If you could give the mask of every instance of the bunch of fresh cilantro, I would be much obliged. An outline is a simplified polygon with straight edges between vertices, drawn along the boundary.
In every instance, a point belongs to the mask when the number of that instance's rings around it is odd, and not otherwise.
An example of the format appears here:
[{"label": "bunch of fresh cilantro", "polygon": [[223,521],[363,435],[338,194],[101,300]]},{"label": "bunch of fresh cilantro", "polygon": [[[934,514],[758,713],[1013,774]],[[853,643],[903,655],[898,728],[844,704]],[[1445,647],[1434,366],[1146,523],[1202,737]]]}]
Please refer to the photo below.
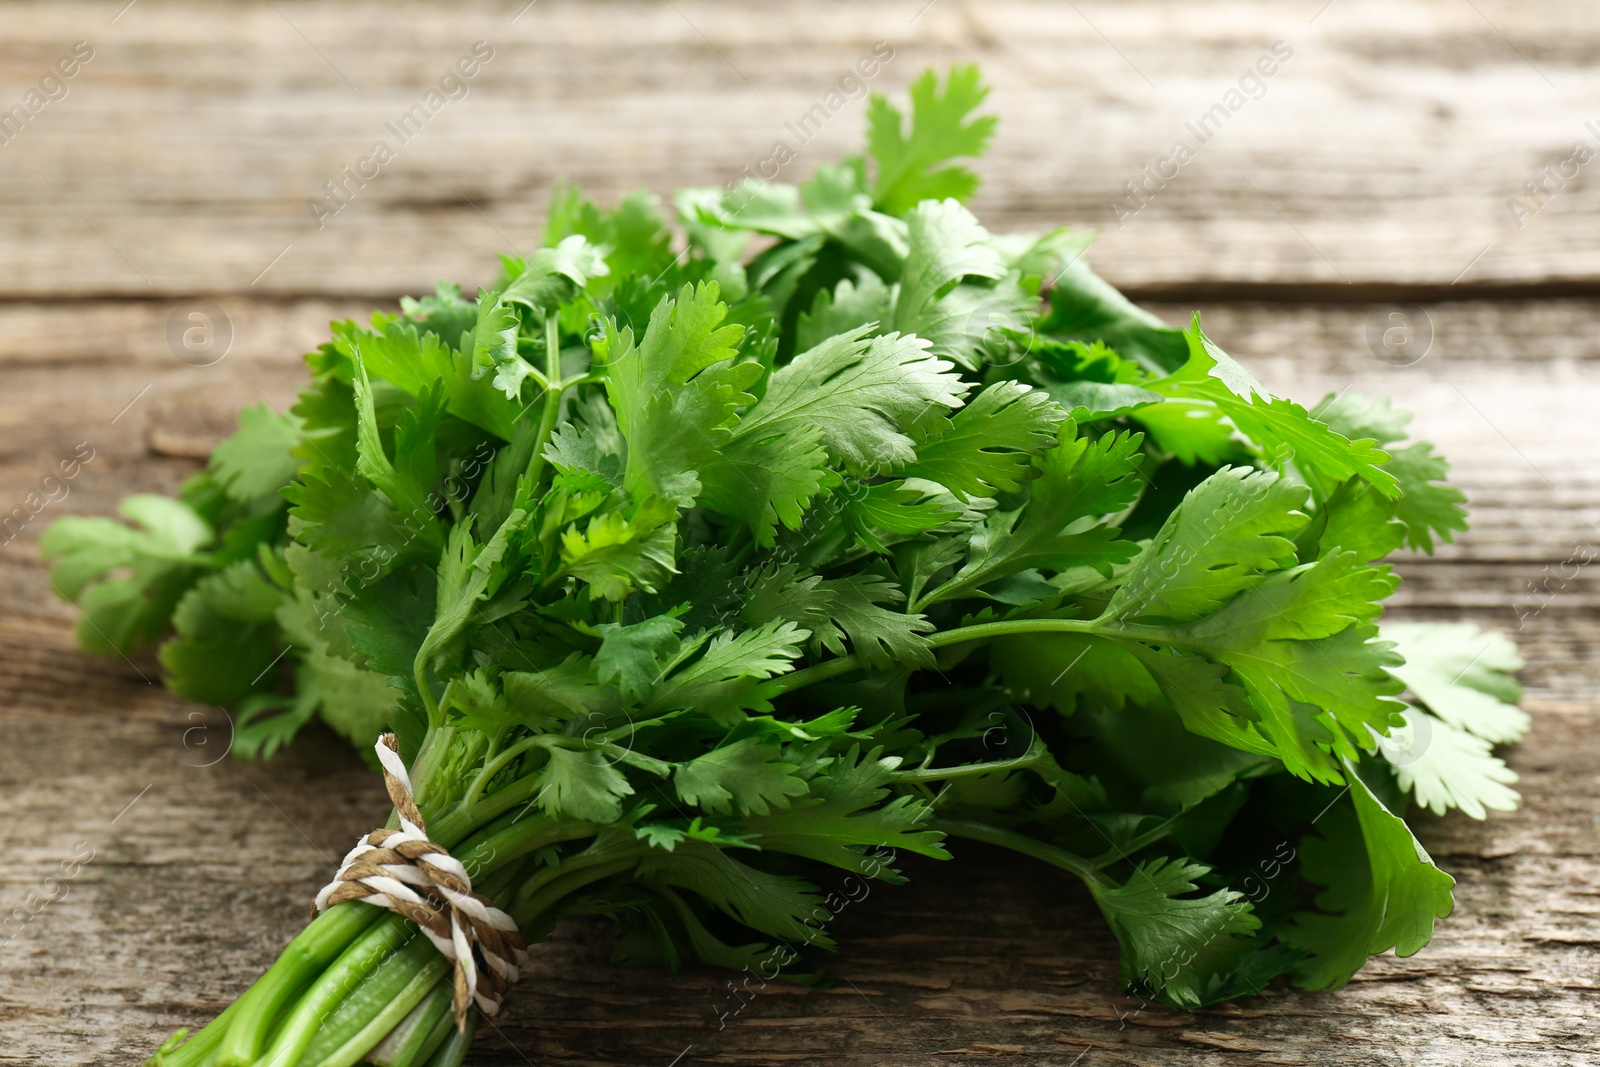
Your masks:
[{"label": "bunch of fresh cilantro", "polygon": [[[1381,559],[1402,546],[1427,551],[1465,528],[1461,494],[1443,483],[1447,466],[1387,403],[1331,396],[1312,411],[1269,394],[1199,330],[1166,327],[1089,271],[1077,237],[990,235],[964,205],[978,179],[955,159],[980,155],[994,128],[975,69],[915,81],[909,116],[873,97],[866,155],[821,168],[805,184],[686,190],[675,201],[684,244],[648,195],[603,210],[568,189],[554,198],[544,248],[512,259],[473,300],[451,285],[362,326],[345,321],[309,360],[313,383],[288,414],[254,408],[176,499],[129,497],[125,519],[62,519],[44,539],[55,585],[83,608],[85,646],[126,651],[157,641],[170,687],[192,700],[237,707],[237,751],[270,755],[316,714],[363,746],[385,727],[397,733],[430,830],[535,940],[568,914],[610,916],[626,957],[816,976],[841,874],[896,882],[905,857],[963,857],[968,840],[1009,848],[1080,878],[1117,934],[1127,987],[1184,1008],[1256,992],[1280,974],[1314,990],[1339,987],[1376,951],[1416,952],[1451,908],[1451,885],[1401,819],[1409,803],[1476,815],[1515,804],[1511,773],[1489,750],[1524,731],[1510,643],[1467,626],[1376,625],[1397,580]],[[162,1054],[167,1064],[459,1064],[445,962],[401,917],[354,904],[328,910],[219,1021]]]}]

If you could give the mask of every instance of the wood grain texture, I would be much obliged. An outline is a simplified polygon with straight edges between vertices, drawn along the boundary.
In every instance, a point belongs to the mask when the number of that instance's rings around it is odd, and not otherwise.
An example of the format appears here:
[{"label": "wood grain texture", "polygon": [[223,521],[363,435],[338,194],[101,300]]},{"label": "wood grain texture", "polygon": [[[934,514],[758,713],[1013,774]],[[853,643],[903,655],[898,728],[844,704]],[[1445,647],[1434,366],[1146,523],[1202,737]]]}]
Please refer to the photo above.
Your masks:
[{"label": "wood grain texture", "polygon": [[[861,143],[864,103],[844,101],[806,143],[789,130],[882,41],[894,52],[870,85],[895,92],[925,66],[978,60],[995,86],[990,106],[1003,117],[977,210],[995,228],[1042,229],[1064,224],[1104,231],[1096,259],[1116,283],[1146,291],[1209,285],[1513,285],[1560,281],[1593,290],[1600,285],[1599,202],[1588,166],[1538,198],[1538,211],[1515,220],[1506,202],[1584,141],[1597,152],[1600,27],[1587,4],[1549,0],[1231,0],[1227,3],[905,0],[869,5],[834,0],[731,6],[707,0],[538,0],[425,4],[210,3],[143,0],[113,21],[124,0],[12,4],[0,53],[0,106],[9,107],[78,39],[89,42],[95,57],[0,150],[0,216],[7,224],[0,294],[174,294],[198,290],[389,295],[431,285],[436,271],[473,283],[487,278],[485,250],[535,242],[553,180],[576,179],[604,200],[641,185],[664,195],[683,185],[719,185],[771,156],[780,139],[796,153],[781,176],[792,181]],[[405,144],[387,129],[481,39],[495,56]],[[396,154],[320,228],[305,204],[382,139]],[[1112,203],[1186,138],[1196,155],[1124,220]],[[1269,78],[1227,97],[1276,41],[1292,53]],[[1199,117],[1221,102],[1224,114],[1202,131]]]},{"label": "wood grain texture", "polygon": [[[611,966],[604,927],[572,922],[547,941],[471,1063],[863,1065],[987,1062],[1041,1065],[1383,1064],[1398,1067],[1600,1063],[1591,1012],[1600,983],[1595,712],[1600,599],[1591,573],[1560,565],[1600,540],[1592,413],[1600,408],[1600,207],[1586,168],[1517,229],[1505,199],[1569,152],[1596,111],[1600,28],[1585,5],[1478,0],[988,3],[713,5],[710,0],[339,5],[112,0],[6,5],[0,45],[0,112],[81,38],[96,56],[0,153],[0,525],[82,441],[95,451],[62,499],[0,534],[0,917],[92,849],[65,894],[0,941],[0,1064],[135,1065],[174,1028],[202,1023],[246,987],[304,922],[306,903],[346,848],[387,810],[377,779],[338,739],[318,728],[264,766],[226,759],[227,719],[166,694],[151,657],[91,659],[75,648],[73,609],[54,598],[36,558],[39,529],[60,513],[109,514],[127,492],[173,490],[248,403],[290,404],[327,323],[447,276],[472,286],[493,271],[493,252],[534,242],[552,180],[570,176],[606,199],[632,188],[720,183],[752,164],[879,39],[897,50],[873,87],[898,89],[927,63],[983,62],[1003,121],[977,210],[999,228],[1100,227],[1095,264],[1174,322],[1200,308],[1209,331],[1274,390],[1308,402],[1341,389],[1393,396],[1452,460],[1474,507],[1474,530],[1433,557],[1404,556],[1394,610],[1407,618],[1468,618],[1516,634],[1534,732],[1509,755],[1525,804],[1516,814],[1421,819],[1424,844],[1458,880],[1456,910],[1417,957],[1376,959],[1337,995],[1273,994],[1187,1015],[1119,996],[1114,944],[1091,900],[1067,879],[1007,855],[956,865],[913,863],[908,887],[879,887],[838,919],[840,985],[824,992],[769,986],[731,1019],[728,975],[699,967],[674,976]],[[480,77],[319,231],[304,205],[479,38],[497,50]],[[1110,200],[1278,39],[1295,54],[1154,199],[1118,229]],[[220,308],[232,339],[224,358],[177,358],[168,334],[200,293]],[[862,105],[849,103],[803,149],[786,178],[858,145]],[[1385,363],[1367,341],[1401,311],[1430,343],[1410,366]]]}]

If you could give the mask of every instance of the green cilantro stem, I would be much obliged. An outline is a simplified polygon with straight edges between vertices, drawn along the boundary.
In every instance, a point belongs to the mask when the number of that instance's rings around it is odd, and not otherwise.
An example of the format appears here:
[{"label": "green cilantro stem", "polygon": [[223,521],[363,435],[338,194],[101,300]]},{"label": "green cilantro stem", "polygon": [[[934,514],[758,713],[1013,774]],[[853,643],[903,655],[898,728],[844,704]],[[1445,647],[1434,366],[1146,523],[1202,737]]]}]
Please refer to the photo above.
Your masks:
[{"label": "green cilantro stem", "polygon": [[374,908],[333,908],[316,917],[282,952],[276,962],[236,1003],[237,1015],[228,1027],[217,1053],[217,1067],[247,1067],[259,1058],[268,1033],[283,1009],[299,991],[339,956],[353,939],[379,918],[381,912]]},{"label": "green cilantro stem", "polygon": [[[941,647],[1013,634],[1041,632],[1062,632],[1091,633],[1098,632],[1094,623],[1086,620],[1031,619],[979,624],[938,632],[929,636],[928,644],[933,647]],[[864,665],[857,655],[851,654],[825,661],[771,680],[764,685],[764,693],[775,695],[791,692],[859,669]]]},{"label": "green cilantro stem", "polygon": [[190,1035],[182,1046],[174,1051],[166,1054],[163,1067],[197,1067],[212,1060],[213,1053],[219,1048],[229,1028],[237,1017],[239,1001],[235,1000],[214,1019],[199,1031]]},{"label": "green cilantro stem", "polygon": [[486,760],[482,769],[467,790],[466,799],[469,803],[480,798],[487,787],[497,774],[523,753],[537,746],[543,740],[542,736],[533,736],[521,740],[494,754],[492,758]]},{"label": "green cilantro stem", "polygon": [[1105,862],[1115,858],[1125,858],[1169,836],[1173,825],[1177,823],[1179,816],[1173,816],[1163,821],[1152,829],[1128,839],[1124,843],[1105,854]]},{"label": "green cilantro stem", "polygon": [[443,724],[443,716],[432,693],[428,677],[428,666],[425,658],[419,655],[413,663],[413,677],[430,726],[437,726]]},{"label": "green cilantro stem", "polygon": [[[418,967],[432,966],[437,953],[419,953],[415,965],[390,962],[390,956],[414,934],[414,925],[374,906],[336,906],[318,916],[283,952],[272,968],[229,1010],[233,1013],[221,1032],[200,1045],[197,1036],[168,1058],[173,1067],[200,1067],[212,1047],[216,1047],[218,1067],[243,1067],[260,1062],[263,1067],[298,1064],[308,1042],[338,1039],[340,1047],[354,1048],[380,1008],[339,1010],[353,991],[365,990],[381,971],[402,967],[394,976],[414,1005],[428,990],[413,985]],[[493,897],[505,880],[491,877],[541,847],[594,835],[593,825],[536,814],[520,817],[506,814],[510,808],[527,801],[536,788],[527,779],[521,779],[471,805],[457,805],[430,821],[431,837],[447,845],[475,875],[475,882]],[[440,738],[452,731],[448,727],[431,736],[417,762],[419,779],[441,773],[438,754],[449,748]],[[338,1033],[325,1033],[338,1015],[350,1016]],[[379,1026],[367,1047],[383,1036]],[[262,1057],[270,1031],[273,1041]],[[403,1015],[387,1020],[390,1027]]]},{"label": "green cilantro stem", "polygon": [[[257,1062],[257,1067],[297,1067],[302,1061],[302,1055],[328,1017],[345,997],[371,978],[384,958],[411,939],[422,935],[416,925],[396,913],[380,911],[378,921],[358,936],[352,945],[319,975],[276,1031],[272,1044]],[[369,905],[358,910],[378,910]],[[325,915],[340,910],[332,908]]]},{"label": "green cilantro stem", "polygon": [[[1130,640],[1147,641],[1175,647],[1191,647],[1191,643],[1185,641],[1171,629],[1117,622],[1106,623],[1101,620],[1045,619],[1008,620],[971,625],[933,633],[928,638],[929,647],[944,647],[1006,636],[1042,633],[1077,633]],[[781,695],[861,669],[864,665],[857,655],[852,654],[825,661],[768,681],[762,689],[768,695]]]},{"label": "green cilantro stem", "polygon": [[551,314],[545,320],[546,377],[548,382],[544,394],[541,418],[536,431],[532,456],[528,469],[528,480],[536,486],[542,477],[545,460],[543,452],[559,421],[562,401],[568,383],[561,381],[559,325],[557,315]]},{"label": "green cilantro stem", "polygon": [[1065,850],[1016,832],[974,821],[933,818],[928,823],[928,828],[950,835],[1000,846],[1043,861],[1075,874],[1086,882],[1102,885],[1112,885],[1111,880],[1092,862]]},{"label": "green cilantro stem", "polygon": [[1028,767],[1038,762],[1048,751],[1040,738],[1036,736],[1028,752],[1021,756],[1006,760],[972,763],[948,767],[924,768],[893,772],[894,780],[904,783],[917,783],[942,781]]},{"label": "green cilantro stem", "polygon": [[425,1067],[461,1067],[474,1037],[478,1021],[477,1013],[469,1013],[465,1032],[459,1031],[451,1024],[444,1042],[426,1062]]},{"label": "green cilantro stem", "polygon": [[304,1061],[324,1067],[352,1067],[406,1017],[450,971],[450,964],[424,936],[414,936],[383,960],[373,972],[343,998],[337,1009],[322,1021],[312,1044],[305,1051]]},{"label": "green cilantro stem", "polygon": [[586,865],[581,858],[568,861],[529,881],[520,892],[511,912],[519,927],[528,928],[562,899],[585,886],[631,869],[648,853],[649,847],[645,846],[620,857],[609,855],[597,857]]},{"label": "green cilantro stem", "polygon": [[427,996],[385,1040],[390,1043],[385,1067],[416,1067],[424,1062],[444,1041],[448,1033],[454,1029],[452,1010],[452,982],[440,981],[430,991]]}]

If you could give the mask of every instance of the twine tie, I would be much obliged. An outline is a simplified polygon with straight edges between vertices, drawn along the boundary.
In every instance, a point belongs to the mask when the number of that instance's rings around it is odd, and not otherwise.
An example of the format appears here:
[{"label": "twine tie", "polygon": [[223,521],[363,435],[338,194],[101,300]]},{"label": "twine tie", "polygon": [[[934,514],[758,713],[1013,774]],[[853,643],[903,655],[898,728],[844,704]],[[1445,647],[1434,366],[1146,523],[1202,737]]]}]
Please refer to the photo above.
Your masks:
[{"label": "twine tie", "polygon": [[413,921],[453,965],[453,1012],[458,1029],[465,1031],[467,1010],[474,1003],[485,1016],[496,1016],[507,990],[520,976],[519,968],[527,961],[526,945],[513,920],[485,897],[472,891],[470,877],[461,862],[427,837],[424,819],[414,800],[413,787],[392,733],[381,736],[374,747],[383,769],[386,788],[400,819],[401,830],[377,829],[361,838],[345,857],[334,879],[316,895],[313,916],[344,901],[360,900],[390,910]]}]

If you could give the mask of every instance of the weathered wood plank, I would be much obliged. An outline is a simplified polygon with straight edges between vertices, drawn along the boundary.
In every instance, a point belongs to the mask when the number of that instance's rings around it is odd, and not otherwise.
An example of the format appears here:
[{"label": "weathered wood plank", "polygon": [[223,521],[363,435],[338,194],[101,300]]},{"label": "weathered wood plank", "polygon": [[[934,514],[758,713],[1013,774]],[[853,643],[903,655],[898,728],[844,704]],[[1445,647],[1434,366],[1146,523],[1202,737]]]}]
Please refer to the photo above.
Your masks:
[{"label": "weathered wood plank", "polygon": [[[1303,0],[1196,6],[1153,0],[1056,5],[1034,0],[748,5],[630,0],[380,5],[140,3],[115,18],[122,4],[80,0],[15,8],[0,52],[0,108],[16,103],[79,38],[95,55],[0,151],[1,295],[133,294],[244,290],[302,294],[389,294],[429,286],[436,274],[484,281],[494,252],[535,242],[552,181],[568,176],[606,200],[640,185],[665,194],[682,185],[724,183],[789,145],[788,180],[860,144],[864,105],[826,97],[881,40],[894,53],[870,85],[896,91],[925,66],[978,60],[996,87],[990,106],[1003,117],[978,209],[994,227],[1036,229],[1063,224],[1104,230],[1097,258],[1116,282],[1148,291],[1176,286],[1505,284],[1554,280],[1600,286],[1600,250],[1590,238],[1600,204],[1586,175],[1540,179],[1584,140],[1593,151],[1599,27],[1581,3],[1435,0]],[[388,130],[480,39],[495,55],[405,143]],[[381,140],[396,152],[320,230],[306,203]],[[1128,219],[1114,205],[1147,164],[1158,168],[1184,138],[1195,157],[1147,187],[1148,204]],[[804,142],[789,129],[820,103],[839,108]],[[1507,200],[1543,179],[1536,212],[1514,221]],[[1265,56],[1271,78],[1240,81]],[[1211,126],[1188,129],[1220,104]]]},{"label": "weathered wood plank", "polygon": [[[1378,960],[1332,997],[1278,993],[1195,1014],[1170,1013],[1118,995],[1113,944],[1091,902],[1061,877],[1008,857],[956,867],[917,863],[909,887],[882,887],[839,919],[841,985],[820,993],[771,986],[719,1026],[731,1003],[726,974],[696,967],[676,976],[611,966],[603,927],[571,923],[536,951],[533,970],[472,1062],[811,1064],[906,1064],[994,1058],[1025,1065],[1214,1065],[1230,1063],[1583,1064],[1600,1054],[1590,1023],[1600,969],[1600,851],[1592,832],[1600,741],[1592,727],[1600,670],[1590,654],[1600,601],[1585,570],[1520,630],[1534,733],[1511,753],[1525,807],[1487,822],[1424,818],[1423,841],[1459,881],[1457,910],[1418,957]],[[170,490],[195,463],[172,453],[205,449],[243,402],[289,403],[302,376],[297,355],[321,338],[326,318],[361,313],[361,304],[222,299],[238,328],[235,350],[210,368],[175,359],[162,335],[170,306],[154,302],[79,303],[69,315],[45,306],[0,305],[0,504],[19,500],[81,439],[98,449],[61,500],[0,549],[0,674],[9,684],[0,712],[0,801],[9,866],[0,871],[0,913],[18,906],[83,845],[95,850],[67,890],[0,947],[0,1063],[134,1064],[173,1028],[202,1021],[245,987],[303,922],[305,903],[350,841],[382,816],[386,804],[370,771],[336,739],[320,730],[264,766],[214,760],[228,735],[222,714],[180,702],[157,686],[154,662],[89,659],[72,644],[73,609],[54,600],[33,557],[39,525],[59,512],[107,513],[125,492]],[[1409,617],[1471,618],[1513,629],[1522,585],[1596,533],[1588,415],[1600,401],[1600,310],[1583,301],[1430,305],[1438,347],[1415,365],[1395,368],[1373,357],[1362,338],[1371,307],[1203,305],[1209,330],[1271,387],[1306,401],[1345,387],[1414,404],[1417,430],[1451,456],[1477,507],[1474,532],[1432,560],[1404,559],[1398,608]],[[1158,309],[1180,321],[1188,307]]]}]

